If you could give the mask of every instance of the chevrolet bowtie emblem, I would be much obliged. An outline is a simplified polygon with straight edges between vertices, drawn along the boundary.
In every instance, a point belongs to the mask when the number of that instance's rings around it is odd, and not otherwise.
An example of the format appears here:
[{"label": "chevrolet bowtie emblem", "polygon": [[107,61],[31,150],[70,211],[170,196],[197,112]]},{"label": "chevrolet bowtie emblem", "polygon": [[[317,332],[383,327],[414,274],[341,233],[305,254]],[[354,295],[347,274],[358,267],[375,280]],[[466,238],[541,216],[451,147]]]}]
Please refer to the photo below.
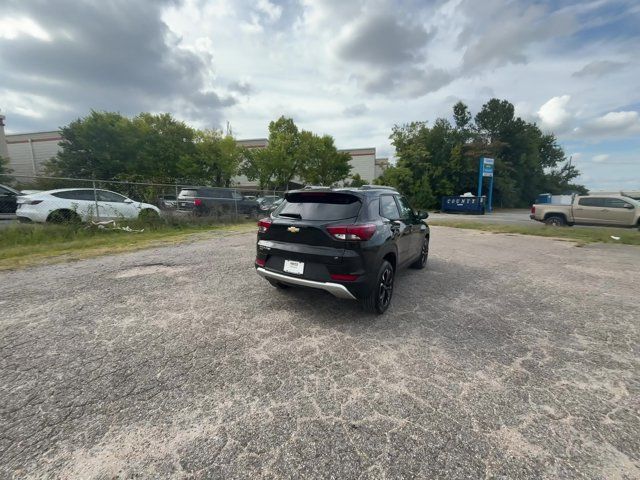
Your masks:
[{"label": "chevrolet bowtie emblem", "polygon": [[287,228],[288,231],[292,233],[297,233],[301,230],[300,229],[294,226],[291,226]]}]

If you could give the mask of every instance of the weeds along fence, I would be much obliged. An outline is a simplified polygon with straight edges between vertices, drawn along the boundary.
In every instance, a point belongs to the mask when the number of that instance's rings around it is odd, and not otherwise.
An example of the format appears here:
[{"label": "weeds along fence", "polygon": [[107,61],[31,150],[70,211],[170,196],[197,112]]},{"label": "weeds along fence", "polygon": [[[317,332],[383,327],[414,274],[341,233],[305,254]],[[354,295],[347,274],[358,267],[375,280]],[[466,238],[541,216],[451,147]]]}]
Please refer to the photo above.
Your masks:
[{"label": "weeds along fence", "polygon": [[180,183],[167,184],[150,182],[41,176],[0,175],[0,218],[15,218],[22,222],[48,223],[82,222],[118,220],[123,221],[153,218],[190,222],[213,223],[236,221],[247,218],[258,218],[269,214],[279,203],[285,192],[280,190],[263,190],[247,187],[217,187]]}]

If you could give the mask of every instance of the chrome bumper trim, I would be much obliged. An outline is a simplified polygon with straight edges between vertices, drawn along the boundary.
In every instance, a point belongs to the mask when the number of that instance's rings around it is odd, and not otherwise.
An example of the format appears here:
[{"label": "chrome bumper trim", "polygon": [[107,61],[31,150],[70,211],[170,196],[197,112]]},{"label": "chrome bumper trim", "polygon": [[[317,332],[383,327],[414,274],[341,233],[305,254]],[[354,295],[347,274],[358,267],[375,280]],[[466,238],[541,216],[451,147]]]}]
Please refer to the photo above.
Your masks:
[{"label": "chrome bumper trim", "polygon": [[339,298],[357,300],[348,290],[345,286],[335,283],[320,282],[286,275],[270,271],[268,271],[261,267],[256,268],[258,274],[264,278],[274,280],[293,285],[315,288],[324,290]]}]

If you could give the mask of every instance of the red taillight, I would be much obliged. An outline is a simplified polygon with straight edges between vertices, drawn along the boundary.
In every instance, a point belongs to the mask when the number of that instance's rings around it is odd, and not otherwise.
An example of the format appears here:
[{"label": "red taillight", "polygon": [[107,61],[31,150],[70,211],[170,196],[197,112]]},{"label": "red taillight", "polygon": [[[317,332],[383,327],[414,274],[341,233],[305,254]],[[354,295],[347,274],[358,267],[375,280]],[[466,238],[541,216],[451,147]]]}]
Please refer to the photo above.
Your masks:
[{"label": "red taillight", "polygon": [[198,207],[202,205],[202,200],[200,199],[194,199],[194,206]]},{"label": "red taillight", "polygon": [[272,221],[268,218],[264,218],[260,220],[259,220],[257,226],[258,224],[258,231],[259,233],[263,233],[267,232],[272,223]]},{"label": "red taillight", "polygon": [[377,228],[375,224],[358,224],[354,225],[347,225],[331,226],[327,227],[327,231],[335,238],[339,240],[362,241],[369,240],[374,234]]},{"label": "red taillight", "polygon": [[333,280],[340,281],[353,281],[357,280],[358,276],[359,275],[347,274],[330,274],[330,278]]},{"label": "red taillight", "polygon": [[264,267],[266,264],[266,259],[255,258],[255,264],[261,267]]},{"label": "red taillight", "polygon": [[530,214],[531,212],[531,214],[535,214],[535,205],[532,205],[531,210]]}]

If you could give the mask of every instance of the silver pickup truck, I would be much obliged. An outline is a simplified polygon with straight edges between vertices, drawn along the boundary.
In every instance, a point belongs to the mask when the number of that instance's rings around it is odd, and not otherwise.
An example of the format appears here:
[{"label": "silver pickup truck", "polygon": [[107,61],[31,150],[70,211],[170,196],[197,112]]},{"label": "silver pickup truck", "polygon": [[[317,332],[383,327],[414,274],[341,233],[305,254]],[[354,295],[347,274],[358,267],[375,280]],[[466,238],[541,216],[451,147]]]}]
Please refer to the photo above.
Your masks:
[{"label": "silver pickup truck", "polygon": [[579,196],[575,195],[571,204],[567,205],[559,204],[534,204],[531,209],[530,218],[553,226],[591,225],[625,227],[640,227],[640,201],[621,195],[599,195]]}]

